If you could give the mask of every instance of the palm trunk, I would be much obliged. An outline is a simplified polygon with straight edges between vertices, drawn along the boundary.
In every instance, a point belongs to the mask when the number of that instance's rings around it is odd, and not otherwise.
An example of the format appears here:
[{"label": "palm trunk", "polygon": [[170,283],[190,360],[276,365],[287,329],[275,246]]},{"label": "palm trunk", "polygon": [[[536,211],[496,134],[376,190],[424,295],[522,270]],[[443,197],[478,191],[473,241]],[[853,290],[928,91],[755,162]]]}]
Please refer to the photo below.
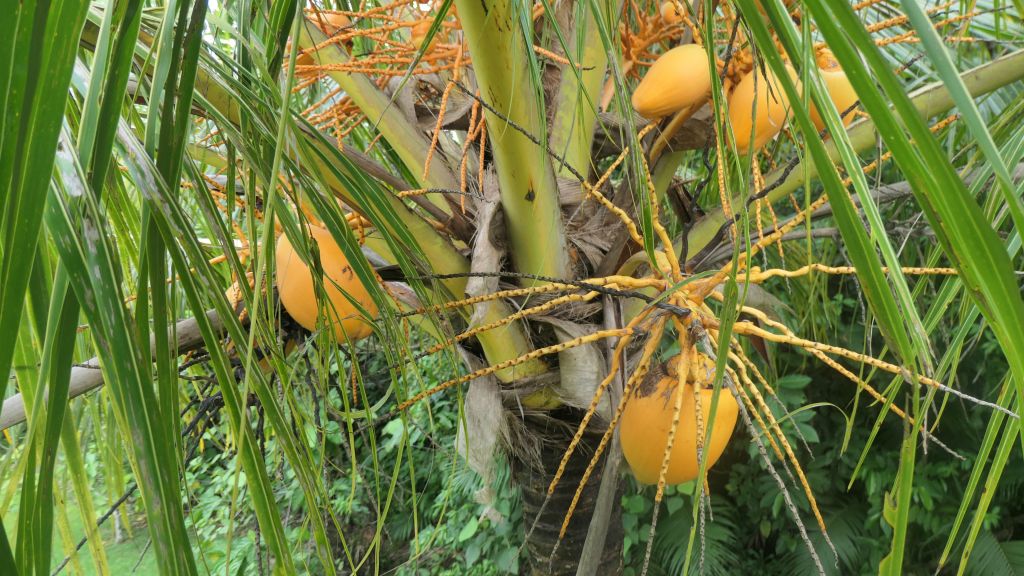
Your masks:
[{"label": "palm trunk", "polygon": [[[577,447],[546,507],[541,511],[549,485],[579,422],[579,413],[560,409],[546,417],[527,417],[524,423],[530,435],[538,440],[538,457],[531,460],[517,458],[513,465],[513,478],[522,490],[523,516],[528,536],[526,544],[529,558],[521,573],[532,575],[575,575],[593,515],[604,468],[605,455],[597,462],[578,502],[564,537],[559,544],[559,533],[568,508],[600,440],[603,430],[588,430]],[[609,527],[597,575],[618,575],[622,573],[622,553],[623,533],[620,507],[615,505],[608,521]],[[536,528],[529,532],[536,519]],[[621,497],[621,482],[618,491]]]}]

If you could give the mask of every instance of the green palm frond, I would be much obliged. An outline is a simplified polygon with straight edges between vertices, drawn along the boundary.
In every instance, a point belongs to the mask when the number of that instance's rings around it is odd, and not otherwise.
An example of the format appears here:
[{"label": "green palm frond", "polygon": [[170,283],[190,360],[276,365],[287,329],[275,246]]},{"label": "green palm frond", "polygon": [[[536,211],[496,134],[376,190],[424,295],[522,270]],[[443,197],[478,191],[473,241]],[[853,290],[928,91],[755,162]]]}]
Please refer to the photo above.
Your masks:
[{"label": "green palm frond", "polygon": [[1024,542],[1019,540],[1011,541],[999,541],[991,532],[984,530],[979,535],[972,562],[966,573],[971,575],[1016,576],[1024,573]]}]

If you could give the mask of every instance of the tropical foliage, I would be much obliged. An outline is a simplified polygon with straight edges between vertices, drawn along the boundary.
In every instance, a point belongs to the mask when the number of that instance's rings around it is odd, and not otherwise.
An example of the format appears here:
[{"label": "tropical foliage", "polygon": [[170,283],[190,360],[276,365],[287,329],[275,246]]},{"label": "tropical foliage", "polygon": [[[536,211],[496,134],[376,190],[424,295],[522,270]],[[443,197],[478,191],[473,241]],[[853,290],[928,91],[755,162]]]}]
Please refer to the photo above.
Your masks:
[{"label": "tropical foliage", "polygon": [[146,533],[145,569],[167,573],[787,573],[1020,572],[1021,401],[1024,397],[1024,302],[1020,282],[1024,144],[1024,58],[1021,2],[758,0],[669,2],[460,0],[383,2],[23,0],[0,23],[0,322],[1,426],[0,574],[50,574],[54,569],[104,574],[127,569],[115,540]]}]

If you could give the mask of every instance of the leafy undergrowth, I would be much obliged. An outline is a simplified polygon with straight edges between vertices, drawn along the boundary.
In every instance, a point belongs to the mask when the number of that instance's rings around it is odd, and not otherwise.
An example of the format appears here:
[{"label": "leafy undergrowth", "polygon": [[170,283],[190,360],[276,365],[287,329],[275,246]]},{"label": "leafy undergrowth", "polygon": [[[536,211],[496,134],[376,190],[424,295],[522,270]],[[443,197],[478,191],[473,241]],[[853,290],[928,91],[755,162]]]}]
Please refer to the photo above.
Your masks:
[{"label": "leafy undergrowth", "polygon": [[[393,419],[378,423],[376,466],[381,470],[408,469],[410,453],[415,482],[399,482],[380,536],[375,535],[375,488],[352,476],[344,432],[323,410],[321,427],[306,428],[309,446],[327,459],[325,478],[349,546],[358,554],[376,537],[383,539],[380,571],[404,575],[490,575],[519,573],[519,545],[524,528],[517,488],[511,485],[508,465],[499,461],[490,490],[452,451],[459,417],[457,395],[446,395],[411,409],[407,420]],[[892,530],[883,519],[883,496],[897,470],[901,428],[893,422],[883,425],[853,484],[847,486],[874,424],[874,412],[854,403],[848,383],[797,352],[780,350],[772,355],[779,395],[785,406],[807,408],[791,412],[782,425],[803,439],[801,458],[840,557],[838,568],[828,561],[826,568],[833,574],[869,574],[887,552]],[[765,481],[763,466],[745,432],[739,431],[709,478],[712,513],[704,529],[703,552],[698,538],[691,567],[709,574],[751,573],[793,575],[811,572],[814,567],[787,514],[777,489]],[[207,430],[202,449],[190,463],[187,479],[197,553],[207,574],[243,573],[257,563],[255,522],[232,451],[221,444],[224,423]],[[906,573],[931,574],[961,500],[963,479],[970,473],[986,415],[970,405],[949,404],[937,436],[966,459],[959,460],[932,445],[916,476]],[[1024,567],[1024,548],[1018,536],[1024,527],[1024,463],[1017,454],[1011,460],[974,553],[973,574],[1019,574]],[[650,574],[679,574],[686,560],[686,545],[693,523],[693,482],[667,489],[655,537]],[[626,493],[622,500],[626,575],[639,574],[649,534],[654,488],[638,486],[624,470]],[[314,574],[315,554],[298,483],[285,466],[274,470],[277,500],[300,566]],[[820,307],[815,326],[835,342],[852,346],[863,339],[863,332],[846,328],[861,311],[856,294],[840,291]],[[144,553],[147,532],[136,525],[131,539],[108,548],[112,572],[150,574],[153,553]],[[970,382],[1001,360],[990,337],[982,337],[963,359],[960,378]],[[427,382],[450,378],[451,367],[433,358],[419,361],[420,376]],[[360,469],[370,471],[375,465],[366,446],[356,446]],[[358,356],[368,374],[379,368],[373,352]],[[342,408],[336,391],[331,390],[321,408]],[[367,378],[367,395],[384,394],[384,385]],[[79,556],[86,575],[94,572],[86,548]],[[77,511],[71,506],[73,534],[82,534]],[[142,519],[137,502],[132,500],[132,518]],[[112,541],[112,527],[106,525],[103,538]],[[272,437],[267,443],[268,453],[274,453]],[[56,562],[64,555],[55,548]]]}]

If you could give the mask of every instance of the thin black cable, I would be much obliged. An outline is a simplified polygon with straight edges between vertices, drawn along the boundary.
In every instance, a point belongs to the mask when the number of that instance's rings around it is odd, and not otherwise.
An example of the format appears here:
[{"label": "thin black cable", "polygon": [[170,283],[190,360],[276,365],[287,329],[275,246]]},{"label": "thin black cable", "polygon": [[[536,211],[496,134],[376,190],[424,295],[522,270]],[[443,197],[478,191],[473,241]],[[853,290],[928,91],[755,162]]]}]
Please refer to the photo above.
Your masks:
[{"label": "thin black cable", "polygon": [[464,94],[478,102],[487,110],[498,117],[538,146],[544,149],[546,153],[559,162],[559,166],[563,167],[571,173],[582,183],[587,180],[584,176],[573,167],[566,162],[564,156],[560,156],[553,150],[525,129],[517,124],[505,115],[497,110],[477,95],[471,92],[458,81],[453,81],[454,86],[458,88]]}]

